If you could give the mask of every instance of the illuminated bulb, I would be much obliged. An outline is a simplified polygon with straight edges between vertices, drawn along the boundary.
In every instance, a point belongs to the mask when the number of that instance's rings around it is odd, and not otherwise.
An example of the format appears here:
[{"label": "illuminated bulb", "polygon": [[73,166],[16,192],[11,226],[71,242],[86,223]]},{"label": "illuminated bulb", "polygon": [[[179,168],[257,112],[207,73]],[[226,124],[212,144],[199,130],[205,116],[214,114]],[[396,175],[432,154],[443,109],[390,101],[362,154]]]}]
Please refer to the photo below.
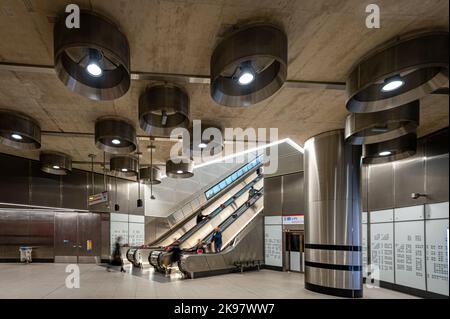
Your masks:
[{"label": "illuminated bulb", "polygon": [[388,151],[382,151],[384,152],[380,152],[379,155],[380,156],[388,156],[392,154],[392,152]]},{"label": "illuminated bulb", "polygon": [[244,85],[250,84],[254,79],[254,75],[252,73],[248,72],[245,72],[240,75],[238,80],[239,84]]},{"label": "illuminated bulb", "polygon": [[206,148],[207,146],[207,144],[203,143],[201,143],[197,146],[200,148]]},{"label": "illuminated bulb", "polygon": [[184,172],[182,170],[178,170],[177,172],[178,174],[182,174]]},{"label": "illuminated bulb", "polygon": [[17,134],[13,134],[10,136],[14,139],[18,140],[22,140],[23,138],[21,135]]},{"label": "illuminated bulb", "polygon": [[122,168],[121,171],[124,172],[128,172],[128,169],[124,168]]},{"label": "illuminated bulb", "polygon": [[86,69],[91,76],[98,77],[102,75],[102,70],[98,64],[94,63],[90,63],[86,68]]},{"label": "illuminated bulb", "polygon": [[112,142],[112,144],[118,145],[122,142],[118,139],[114,139],[110,142]]},{"label": "illuminated bulb", "polygon": [[386,79],[385,82],[384,86],[382,87],[382,91],[385,92],[390,92],[395,90],[403,86],[405,83],[399,76],[388,79]]},{"label": "illuminated bulb", "polygon": [[57,169],[60,169],[60,166],[55,165],[54,164],[53,169],[59,170]]}]

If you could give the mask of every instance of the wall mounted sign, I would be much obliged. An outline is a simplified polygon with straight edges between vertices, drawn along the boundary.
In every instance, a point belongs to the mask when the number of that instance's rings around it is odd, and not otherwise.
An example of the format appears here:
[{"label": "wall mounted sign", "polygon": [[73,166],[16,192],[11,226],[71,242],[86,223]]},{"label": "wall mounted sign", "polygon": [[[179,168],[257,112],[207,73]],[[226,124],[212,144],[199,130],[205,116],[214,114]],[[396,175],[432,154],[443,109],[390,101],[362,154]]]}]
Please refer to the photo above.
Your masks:
[{"label": "wall mounted sign", "polygon": [[304,215],[302,214],[297,214],[293,215],[284,215],[283,218],[283,225],[289,225],[304,224]]},{"label": "wall mounted sign", "polygon": [[90,195],[88,197],[88,202],[89,206],[108,202],[108,192],[106,191],[103,192],[98,194]]}]

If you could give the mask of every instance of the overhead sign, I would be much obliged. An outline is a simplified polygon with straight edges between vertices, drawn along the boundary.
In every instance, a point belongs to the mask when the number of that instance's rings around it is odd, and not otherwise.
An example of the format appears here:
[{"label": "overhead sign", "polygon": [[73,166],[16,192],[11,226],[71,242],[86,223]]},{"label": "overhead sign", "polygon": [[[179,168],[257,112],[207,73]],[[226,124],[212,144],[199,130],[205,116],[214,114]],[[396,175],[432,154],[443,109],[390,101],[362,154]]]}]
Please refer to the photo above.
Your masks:
[{"label": "overhead sign", "polygon": [[93,205],[104,203],[108,203],[108,192],[106,191],[103,192],[98,194],[90,195],[89,195],[88,199],[88,203],[90,206]]},{"label": "overhead sign", "polygon": [[304,215],[302,214],[298,214],[294,215],[284,215],[283,218],[283,224],[286,225],[304,224]]}]

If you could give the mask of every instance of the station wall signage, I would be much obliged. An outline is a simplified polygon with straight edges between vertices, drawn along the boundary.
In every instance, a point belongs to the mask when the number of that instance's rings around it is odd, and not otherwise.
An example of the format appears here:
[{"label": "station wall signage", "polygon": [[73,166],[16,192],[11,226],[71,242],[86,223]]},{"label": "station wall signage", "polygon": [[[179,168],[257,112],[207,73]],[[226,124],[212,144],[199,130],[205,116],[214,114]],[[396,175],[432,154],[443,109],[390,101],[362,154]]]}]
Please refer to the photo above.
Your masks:
[{"label": "station wall signage", "polygon": [[302,214],[296,214],[294,215],[284,215],[283,218],[283,224],[286,225],[291,225],[304,224],[304,215]]},{"label": "station wall signage", "polygon": [[88,202],[89,206],[104,203],[108,203],[108,192],[106,191],[103,192],[98,194],[90,195],[88,197]]}]

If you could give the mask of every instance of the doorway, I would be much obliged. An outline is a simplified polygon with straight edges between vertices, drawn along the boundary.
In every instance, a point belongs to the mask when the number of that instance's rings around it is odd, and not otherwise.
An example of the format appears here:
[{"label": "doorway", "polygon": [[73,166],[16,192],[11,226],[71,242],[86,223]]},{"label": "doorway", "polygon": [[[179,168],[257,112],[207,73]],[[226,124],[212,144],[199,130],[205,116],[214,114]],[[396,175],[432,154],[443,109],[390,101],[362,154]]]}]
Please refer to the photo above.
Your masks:
[{"label": "doorway", "polygon": [[285,270],[289,271],[298,272],[304,272],[304,231],[292,231],[288,230],[290,231],[285,231]]},{"label": "doorway", "polygon": [[55,245],[54,249],[55,255],[55,262],[66,263],[100,263],[101,237],[101,215],[93,213],[70,213],[62,212],[60,213],[55,213]]}]

